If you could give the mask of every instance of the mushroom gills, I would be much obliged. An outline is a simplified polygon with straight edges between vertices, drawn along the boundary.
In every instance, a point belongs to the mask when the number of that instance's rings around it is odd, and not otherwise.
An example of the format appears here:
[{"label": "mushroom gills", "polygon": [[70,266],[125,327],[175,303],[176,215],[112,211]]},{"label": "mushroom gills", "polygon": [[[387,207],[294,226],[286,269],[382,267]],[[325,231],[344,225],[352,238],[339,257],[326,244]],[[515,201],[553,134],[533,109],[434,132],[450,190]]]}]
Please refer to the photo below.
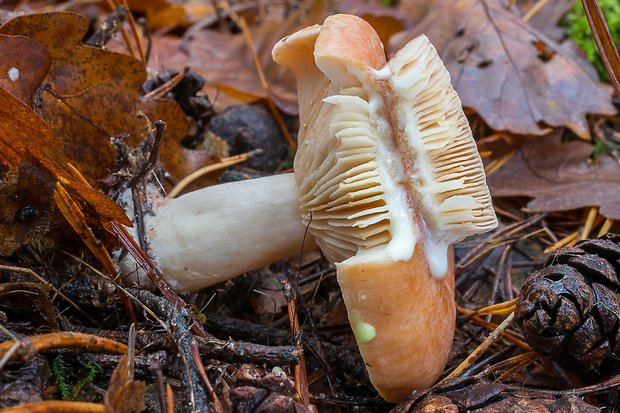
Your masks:
[{"label": "mushroom gills", "polygon": [[320,142],[334,142],[330,147],[313,148],[313,154],[305,154],[315,159],[319,157],[323,160],[317,169],[304,178],[300,183],[302,215],[303,222],[310,225],[315,234],[322,233],[319,237],[323,253],[333,262],[340,262],[354,255],[361,249],[369,249],[389,243],[392,237],[390,233],[390,209],[385,198],[385,178],[381,172],[380,145],[372,118],[372,109],[367,97],[366,90],[360,87],[351,87],[324,99],[322,104],[334,105],[330,123],[319,133],[327,133],[336,139],[324,139]]},{"label": "mushroom gills", "polygon": [[[451,85],[450,76],[433,46],[425,35],[421,35],[411,41],[388,62],[393,74],[389,80],[395,93],[393,110],[398,130],[399,147],[410,191],[416,195],[431,244],[439,245],[445,243],[450,244],[473,234],[489,231],[497,226],[497,220],[493,210],[482,164],[458,95]],[[409,156],[416,161],[405,161]]]}]

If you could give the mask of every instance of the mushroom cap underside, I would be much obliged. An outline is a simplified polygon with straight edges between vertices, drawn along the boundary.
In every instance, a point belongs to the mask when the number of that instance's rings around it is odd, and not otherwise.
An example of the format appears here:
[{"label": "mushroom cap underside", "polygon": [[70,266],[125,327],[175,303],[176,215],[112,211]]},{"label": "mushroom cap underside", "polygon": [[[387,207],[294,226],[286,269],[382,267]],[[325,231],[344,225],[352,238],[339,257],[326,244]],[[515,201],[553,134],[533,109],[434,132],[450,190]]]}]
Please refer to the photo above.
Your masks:
[{"label": "mushroom cap underside", "polygon": [[305,29],[281,41],[274,49],[275,61],[294,70],[298,79],[301,123],[299,138],[300,145],[295,161],[296,178],[301,194],[302,218],[331,262],[341,262],[363,251],[382,247],[383,254],[394,260],[408,260],[414,249],[395,245],[406,243],[413,245],[421,238],[430,238],[426,245],[443,245],[442,249],[466,236],[490,230],[497,225],[481,161],[459,98],[450,83],[450,77],[431,42],[423,35],[411,41],[386,64],[381,42],[373,28],[361,18],[349,15],[329,16],[323,25]]}]

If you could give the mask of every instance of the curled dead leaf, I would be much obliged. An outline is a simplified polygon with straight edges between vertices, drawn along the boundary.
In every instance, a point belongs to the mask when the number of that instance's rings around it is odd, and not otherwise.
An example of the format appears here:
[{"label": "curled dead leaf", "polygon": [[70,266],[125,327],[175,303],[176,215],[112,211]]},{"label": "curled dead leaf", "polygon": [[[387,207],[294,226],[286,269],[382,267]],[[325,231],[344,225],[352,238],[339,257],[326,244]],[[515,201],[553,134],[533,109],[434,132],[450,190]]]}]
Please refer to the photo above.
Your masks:
[{"label": "curled dead leaf", "polygon": [[595,164],[592,160],[593,146],[587,142],[579,141],[561,142],[561,131],[542,137],[532,139],[522,145],[518,152],[499,169],[488,177],[488,183],[493,197],[516,196],[527,196],[535,198],[527,204],[528,211],[541,212],[562,211],[592,206],[600,206],[600,213],[610,219],[620,219],[620,166],[616,160],[609,155],[601,154]]}]

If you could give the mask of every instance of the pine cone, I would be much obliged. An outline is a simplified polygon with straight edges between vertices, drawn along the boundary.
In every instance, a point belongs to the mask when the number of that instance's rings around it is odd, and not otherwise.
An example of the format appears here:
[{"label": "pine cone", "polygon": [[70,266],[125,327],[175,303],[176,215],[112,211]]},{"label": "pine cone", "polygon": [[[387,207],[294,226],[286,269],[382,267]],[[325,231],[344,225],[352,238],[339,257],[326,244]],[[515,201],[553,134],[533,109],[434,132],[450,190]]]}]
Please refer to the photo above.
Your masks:
[{"label": "pine cone", "polygon": [[598,368],[611,357],[616,359],[620,352],[620,331],[619,327],[620,309],[620,285],[619,281],[620,269],[620,235],[609,235],[599,239],[581,241],[573,247],[563,247],[549,257],[544,268],[531,274],[524,285],[518,297],[516,312],[517,322],[522,326],[526,340],[533,349],[578,370],[585,372]]}]

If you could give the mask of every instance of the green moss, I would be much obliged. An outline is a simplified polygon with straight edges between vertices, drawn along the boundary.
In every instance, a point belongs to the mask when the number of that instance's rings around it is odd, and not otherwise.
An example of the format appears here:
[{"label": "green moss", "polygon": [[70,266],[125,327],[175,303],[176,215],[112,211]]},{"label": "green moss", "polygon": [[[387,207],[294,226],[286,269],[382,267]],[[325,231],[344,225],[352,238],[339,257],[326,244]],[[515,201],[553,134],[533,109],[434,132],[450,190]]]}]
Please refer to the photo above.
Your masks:
[{"label": "green moss", "polygon": [[59,354],[54,360],[51,367],[52,372],[54,376],[58,383],[59,388],[63,399],[69,399],[71,396],[71,389],[70,378],[71,374],[69,365],[64,358],[63,354]]},{"label": "green moss", "polygon": [[[72,360],[66,353],[61,351],[59,355],[54,360],[51,367],[52,373],[57,382],[63,399],[68,400],[72,400],[79,391],[86,385],[93,382],[98,375],[102,370],[100,366],[84,357],[77,356],[77,360]],[[78,368],[74,365],[78,362]]]},{"label": "green moss", "polygon": [[[581,1],[578,1],[565,17],[564,22],[568,29],[567,32],[568,36],[580,45],[585,51],[588,58],[595,66],[601,79],[610,82],[609,76],[604,66],[599,52],[591,32]],[[598,0],[616,47],[620,47],[620,2],[617,0]]]}]

